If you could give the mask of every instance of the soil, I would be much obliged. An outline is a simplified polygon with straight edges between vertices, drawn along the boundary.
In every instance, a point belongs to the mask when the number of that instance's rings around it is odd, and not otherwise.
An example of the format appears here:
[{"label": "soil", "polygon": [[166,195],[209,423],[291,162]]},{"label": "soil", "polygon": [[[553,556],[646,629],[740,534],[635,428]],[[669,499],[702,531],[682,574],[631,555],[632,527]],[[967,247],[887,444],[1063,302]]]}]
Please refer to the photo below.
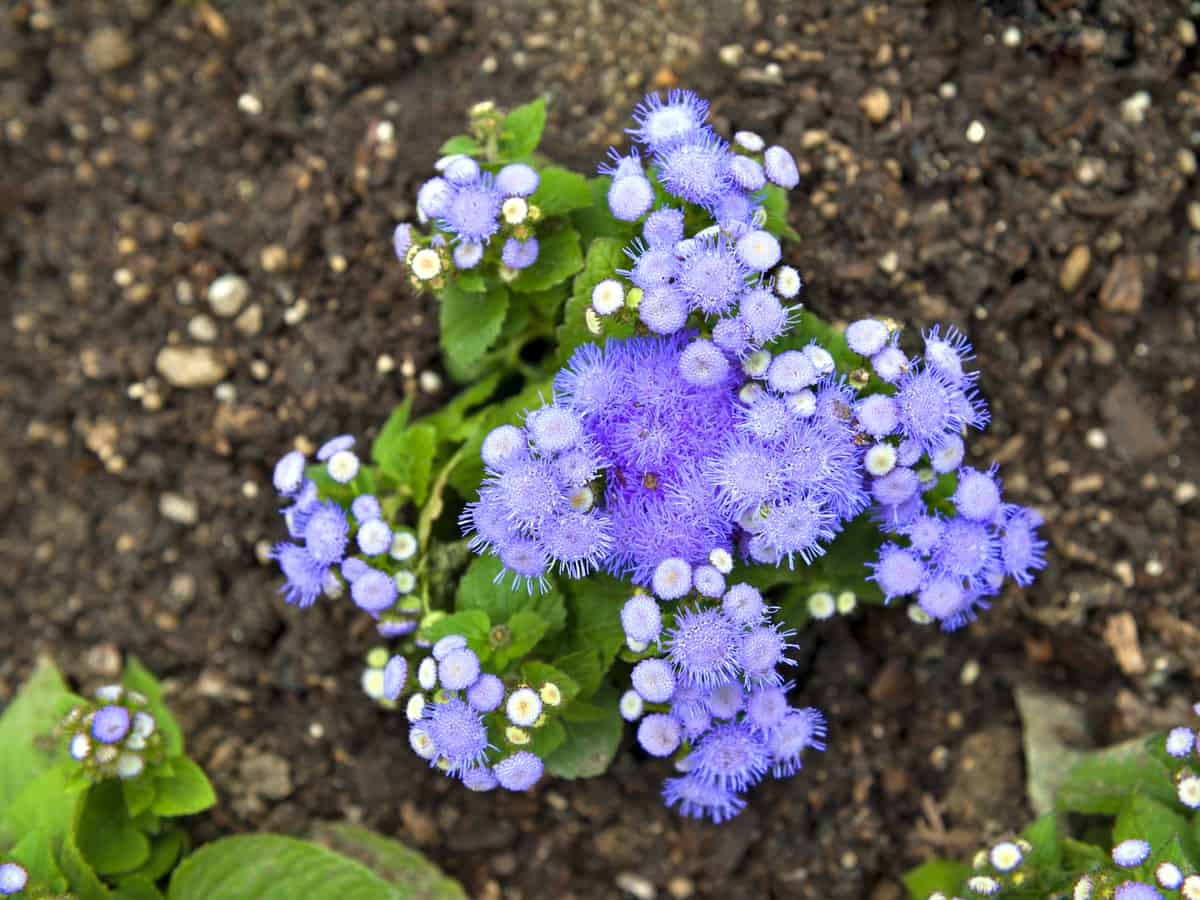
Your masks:
[{"label": "soil", "polygon": [[[1194,587],[1200,582],[1197,415],[1200,210],[1194,150],[1200,139],[1195,6],[1158,0],[897,3],[635,0],[187,3],[156,0],[13,0],[0,15],[0,264],[5,282],[0,340],[0,580],[11,622],[0,636],[0,696],[8,697],[42,652],[86,687],[112,676],[126,651],[166,677],[197,757],[214,776],[222,803],[193,824],[196,839],[263,828],[296,833],[315,818],[356,819],[421,848],[479,898],[720,897],[899,898],[902,871],[934,853],[962,854],[1029,817],[1013,687],[1038,684],[1084,708],[1096,742],[1171,723],[1200,671]],[[472,102],[551,96],[547,152],[583,170],[600,160],[643,90],[681,84],[710,97],[719,129],[751,128],[796,150],[805,178],[791,209],[810,309],[837,320],[880,311],[916,327],[953,322],[973,339],[995,424],[969,450],[976,463],[1002,462],[1007,492],[1046,515],[1051,564],[1031,589],[1006,592],[974,626],[949,636],[912,624],[900,610],[870,609],[807,629],[808,660],[796,696],[829,712],[831,748],[794,779],[757,788],[747,813],[720,829],[683,820],[662,808],[656,790],[667,768],[626,748],[604,779],[546,784],[528,796],[473,796],[417,764],[397,722],[361,697],[357,676],[372,635],[344,605],[285,608],[263,550],[280,535],[268,465],[291,445],[349,431],[368,438],[407,393],[426,411],[449,396],[437,377],[435,307],[408,291],[388,241],[445,138],[456,132]],[[208,285],[225,273],[244,277],[255,312],[222,318],[207,303]],[[176,388],[154,368],[161,348],[190,347],[202,387]]]}]

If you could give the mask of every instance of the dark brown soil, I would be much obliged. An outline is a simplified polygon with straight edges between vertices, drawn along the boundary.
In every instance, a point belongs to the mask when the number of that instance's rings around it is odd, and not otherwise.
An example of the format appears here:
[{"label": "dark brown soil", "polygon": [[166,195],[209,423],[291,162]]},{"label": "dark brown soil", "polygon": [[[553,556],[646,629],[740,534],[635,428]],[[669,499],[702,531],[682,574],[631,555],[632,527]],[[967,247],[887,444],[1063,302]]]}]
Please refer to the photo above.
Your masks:
[{"label": "dark brown soil", "polygon": [[[1086,706],[1099,742],[1162,723],[1158,709],[1200,674],[1195,589],[1200,581],[1197,418],[1200,211],[1193,146],[1200,141],[1200,99],[1191,6],[1159,0],[894,3],[641,0],[169,3],[158,0],[13,0],[0,15],[0,266],[4,280],[0,354],[0,581],[10,620],[0,640],[0,694],[8,695],[42,652],[88,686],[112,675],[119,651],[135,652],[169,680],[196,754],[220,787],[221,807],[195,823],[196,838],[252,829],[299,830],[313,818],[356,818],[422,848],[479,897],[899,897],[898,874],[935,851],[960,853],[1027,815],[1013,686],[1038,683]],[[719,128],[752,128],[797,150],[807,195],[791,216],[804,241],[789,252],[806,275],[809,307],[834,319],[881,311],[917,326],[949,320],[973,338],[996,423],[971,449],[976,462],[1002,461],[1008,492],[1046,514],[1052,565],[1031,590],[1007,593],[977,625],[949,637],[912,625],[900,610],[871,610],[806,631],[813,653],[798,694],[831,714],[831,749],[801,776],[758,789],[746,814],[717,830],[664,811],[655,792],[666,767],[624,752],[605,779],[546,785],[530,796],[472,796],[416,764],[396,718],[377,711],[358,692],[359,661],[371,635],[343,604],[286,609],[261,549],[280,534],[267,466],[300,435],[311,443],[345,430],[368,436],[407,392],[427,411],[448,393],[418,388],[418,373],[437,368],[434,308],[406,290],[388,239],[438,150],[475,100],[552,96],[548,152],[583,169],[599,160],[643,89],[687,84],[712,98]],[[154,371],[161,347],[202,343],[228,373],[217,387],[175,389]],[[207,305],[207,285],[225,272],[243,275],[262,320],[218,318]]]}]

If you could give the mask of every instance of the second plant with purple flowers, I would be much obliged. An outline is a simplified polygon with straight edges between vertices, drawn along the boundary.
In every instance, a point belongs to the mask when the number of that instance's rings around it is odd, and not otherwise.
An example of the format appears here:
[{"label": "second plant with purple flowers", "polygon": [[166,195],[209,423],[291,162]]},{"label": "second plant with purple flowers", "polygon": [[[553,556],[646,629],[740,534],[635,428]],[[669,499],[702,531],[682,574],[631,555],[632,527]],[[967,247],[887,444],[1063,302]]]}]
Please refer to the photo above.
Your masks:
[{"label": "second plant with purple flowers", "polygon": [[546,775],[585,778],[605,771],[629,721],[641,752],[674,761],[661,789],[665,803],[685,814],[722,822],[744,809],[747,792],[765,778],[791,778],[827,739],[825,719],[789,675],[804,623],[865,602],[903,603],[914,622],[958,629],[984,611],[1008,579],[1026,587],[1044,564],[1038,514],[1005,498],[997,468],[966,465],[969,436],[990,422],[970,344],[955,328],[930,327],[912,342],[886,317],[863,319],[837,331],[801,307],[801,275],[785,261],[788,192],[801,182],[792,154],[747,131],[727,140],[707,124],[708,103],[690,91],[648,96],[634,111],[630,146],[613,148],[592,179],[551,164],[537,150],[545,118],[542,101],[503,114],[489,103],[472,109],[469,134],[453,138],[417,195],[417,222],[397,226],[394,246],[415,287],[437,298],[446,368],[467,387],[445,408],[412,422],[407,404],[392,413],[364,459],[351,435],[332,438],[310,460],[298,450],[284,455],[274,472],[290,539],[275,547],[289,603],[351,602],[374,620],[380,644],[368,652],[361,685],[368,695],[403,718],[414,753],[473,791],[530,789]]}]

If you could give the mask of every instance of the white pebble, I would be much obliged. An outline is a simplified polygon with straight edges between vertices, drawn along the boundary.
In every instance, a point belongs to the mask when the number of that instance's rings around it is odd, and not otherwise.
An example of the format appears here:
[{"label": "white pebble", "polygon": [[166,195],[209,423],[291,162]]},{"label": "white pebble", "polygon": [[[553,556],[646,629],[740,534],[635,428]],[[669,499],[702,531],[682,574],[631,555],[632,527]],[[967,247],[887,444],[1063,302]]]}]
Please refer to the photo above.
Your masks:
[{"label": "white pebble", "polygon": [[977,144],[981,143],[986,138],[986,129],[984,125],[977,120],[973,120],[966,129],[965,136],[970,143]]}]

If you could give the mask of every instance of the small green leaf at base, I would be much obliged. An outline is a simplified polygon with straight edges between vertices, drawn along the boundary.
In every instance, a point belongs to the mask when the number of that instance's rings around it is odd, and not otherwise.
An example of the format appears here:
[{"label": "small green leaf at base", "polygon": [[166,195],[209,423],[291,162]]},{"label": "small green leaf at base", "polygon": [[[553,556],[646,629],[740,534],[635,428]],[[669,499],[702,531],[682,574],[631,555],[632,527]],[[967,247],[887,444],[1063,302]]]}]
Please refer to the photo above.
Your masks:
[{"label": "small green leaf at base", "polygon": [[198,813],[212,806],[216,801],[216,796],[211,784],[202,769],[189,758],[179,757],[171,760],[174,774],[158,780],[155,787],[156,793],[150,808],[155,815],[172,817]]},{"label": "small green leaf at base", "polygon": [[118,782],[110,780],[95,785],[86,795],[76,821],[75,831],[82,855],[99,875],[111,875],[133,872],[150,859],[150,843],[146,836],[136,828],[126,813],[125,802]]},{"label": "small green leaf at base", "polygon": [[930,894],[939,891],[949,896],[954,895],[960,888],[963,882],[972,872],[970,867],[959,862],[938,859],[929,861],[911,870],[902,877],[912,900],[926,900]]},{"label": "small green leaf at base", "polygon": [[540,97],[536,100],[514,109],[504,118],[500,143],[500,152],[507,159],[523,157],[533,153],[539,144],[546,120],[546,102],[544,97]]},{"label": "small green leaf at base", "polygon": [[440,292],[440,333],[442,346],[449,367],[463,375],[472,371],[500,334],[508,309],[508,292],[502,287],[494,287],[485,294],[469,293],[452,284]]},{"label": "small green leaf at base", "polygon": [[[409,858],[353,834],[340,836],[344,842],[363,845],[375,854],[374,863],[382,862],[380,875],[353,859],[315,843],[277,835],[246,835],[223,838],[207,845],[188,857],[174,872],[167,896],[169,900],[314,900],[413,900],[423,897],[433,900],[456,900],[464,895],[455,892],[453,882],[434,881],[434,888],[429,888],[428,872],[434,868],[415,855]],[[427,880],[418,880],[418,873]]]},{"label": "small green leaf at base", "polygon": [[623,727],[623,721],[618,713],[616,692],[609,687],[588,701],[596,708],[606,712],[602,718],[589,717],[582,721],[570,721],[566,723],[566,741],[546,758],[546,768],[555,776],[569,779],[595,777],[601,775],[608,769],[619,745]]}]

